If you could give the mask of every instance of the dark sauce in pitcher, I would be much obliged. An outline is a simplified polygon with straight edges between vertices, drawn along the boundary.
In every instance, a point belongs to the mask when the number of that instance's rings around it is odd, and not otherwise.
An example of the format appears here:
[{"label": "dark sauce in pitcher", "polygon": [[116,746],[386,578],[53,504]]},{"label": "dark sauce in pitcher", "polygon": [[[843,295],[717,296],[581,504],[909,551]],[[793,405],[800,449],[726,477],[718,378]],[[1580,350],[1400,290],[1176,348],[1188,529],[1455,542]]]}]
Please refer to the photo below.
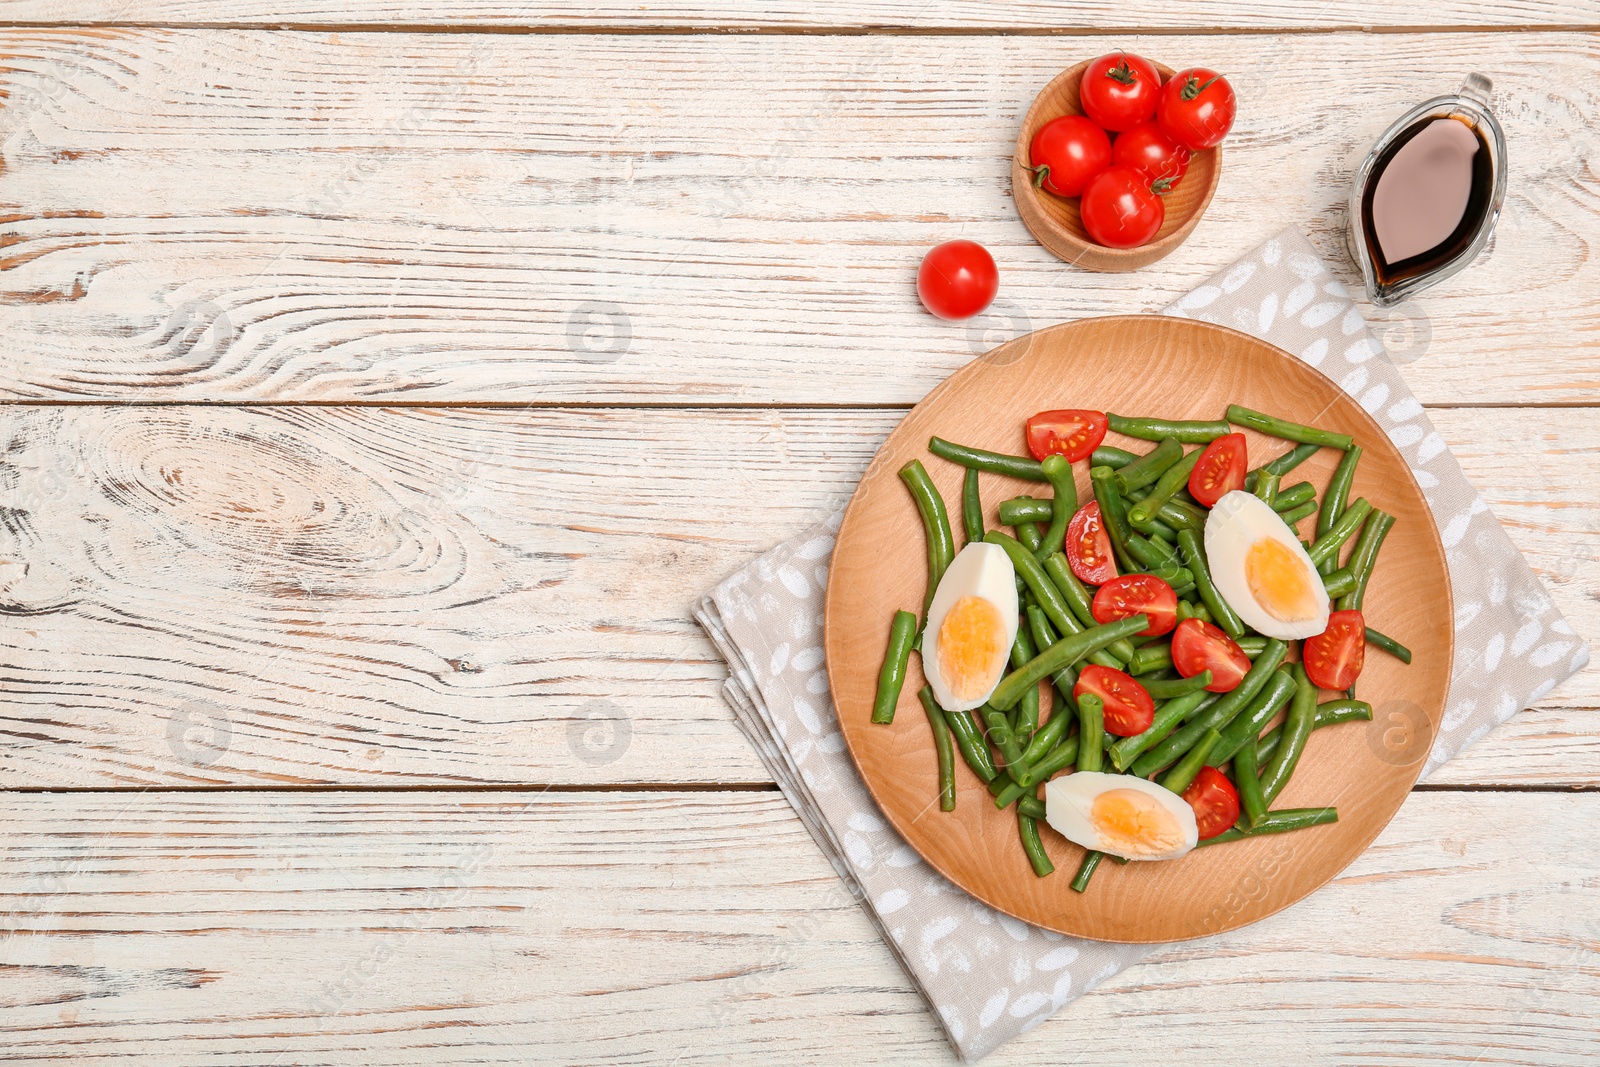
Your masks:
[{"label": "dark sauce in pitcher", "polygon": [[1480,130],[1454,117],[1434,115],[1421,119],[1397,137],[1375,164],[1361,197],[1363,230],[1379,283],[1387,285],[1433,271],[1460,255],[1470,245],[1492,203],[1494,180],[1491,152]]}]

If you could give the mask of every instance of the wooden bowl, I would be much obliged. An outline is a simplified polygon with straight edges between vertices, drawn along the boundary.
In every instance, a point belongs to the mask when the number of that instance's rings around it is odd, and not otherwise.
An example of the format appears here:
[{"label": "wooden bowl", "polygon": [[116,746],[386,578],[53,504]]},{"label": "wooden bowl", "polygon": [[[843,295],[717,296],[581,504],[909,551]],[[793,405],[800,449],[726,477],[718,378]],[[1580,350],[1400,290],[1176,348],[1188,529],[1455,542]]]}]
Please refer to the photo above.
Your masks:
[{"label": "wooden bowl", "polygon": [[[1220,179],[1220,147],[1194,152],[1187,172],[1175,188],[1164,196],[1165,219],[1154,240],[1132,249],[1114,249],[1090,241],[1081,223],[1078,198],[1063,198],[1035,188],[1029,165],[1029,149],[1036,132],[1049,121],[1063,116],[1083,114],[1079,101],[1079,87],[1087,59],[1061,73],[1037,95],[1024,120],[1015,145],[1012,170],[1012,192],[1021,218],[1034,237],[1057,257],[1086,269],[1104,272],[1127,272],[1159,260],[1179,246],[1194,229],[1212,199]],[[1163,65],[1154,64],[1165,80],[1176,72]]]},{"label": "wooden bowl", "polygon": [[[1430,510],[1408,467],[1385,433],[1357,403],[1314,369],[1259,339],[1221,327],[1156,314],[1079,320],[1015,339],[957,372],[912,410],[887,438],[853,497],[836,542],[826,594],[825,644],[829,677],[841,729],[868,788],[893,826],[931,865],[970,894],[1014,917],[1065,934],[1119,942],[1163,942],[1204,936],[1252,923],[1304,897],[1343,869],[1371,843],[1405,799],[1433,742],[1449,685],[1453,650],[1452,606],[1444,553]],[[1415,650],[1411,666],[1370,650],[1357,694],[1375,706],[1374,721],[1345,723],[1315,731],[1277,807],[1337,806],[1338,823],[1207,847],[1175,861],[1101,865],[1085,894],[1068,887],[1085,852],[1043,825],[1040,830],[1057,872],[1038,879],[1020,847],[1014,811],[997,811],[988,790],[957,756],[957,807],[949,813],[938,809],[936,762],[930,728],[916,695],[924,681],[915,655],[890,726],[869,723],[877,677],[894,609],[921,609],[926,583],[925,541],[918,514],[896,471],[918,457],[945,498],[959,538],[962,469],[927,453],[929,435],[1001,452],[1024,453],[1023,422],[1037,409],[1077,407],[1174,418],[1217,418],[1230,402],[1350,434],[1365,448],[1352,491],[1396,516],[1363,604],[1369,623]],[[1049,488],[985,473],[980,478],[987,528],[996,528],[998,503],[1021,493],[1048,495]],[[1341,453],[1325,448],[1295,470],[1290,481],[1311,480],[1321,495]],[[1289,449],[1289,444],[1245,430],[1253,466]],[[1090,498],[1086,464],[1078,464],[1080,498]],[[1144,451],[1154,446],[1110,436],[1109,443]]]}]

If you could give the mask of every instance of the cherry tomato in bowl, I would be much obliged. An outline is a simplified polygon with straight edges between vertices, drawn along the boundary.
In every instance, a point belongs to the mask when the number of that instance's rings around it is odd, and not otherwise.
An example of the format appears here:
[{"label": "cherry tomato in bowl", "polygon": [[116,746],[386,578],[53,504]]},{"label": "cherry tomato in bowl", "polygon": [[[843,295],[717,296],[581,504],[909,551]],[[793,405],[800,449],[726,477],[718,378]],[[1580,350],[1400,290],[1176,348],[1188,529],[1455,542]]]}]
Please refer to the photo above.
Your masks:
[{"label": "cherry tomato in bowl", "polygon": [[1118,52],[1102,56],[1090,62],[1082,73],[1079,89],[1079,102],[1086,116],[1105,131],[1123,132],[1150,120],[1155,113],[1162,84],[1160,74],[1150,61],[1132,53]]},{"label": "cherry tomato in bowl", "polygon": [[1154,702],[1142,685],[1123,671],[1091,663],[1082,669],[1073,690],[1075,700],[1088,692],[1102,699],[1104,706],[1104,726],[1107,732],[1120,737],[1132,736],[1141,733],[1153,724]]},{"label": "cherry tomato in bowl", "polygon": [[1102,443],[1107,431],[1108,421],[1104,412],[1076,409],[1062,409],[1038,412],[1026,421],[1026,436],[1030,450],[1035,459],[1042,460],[1053,454],[1063,455],[1070,463],[1085,460]]},{"label": "cherry tomato in bowl", "polygon": [[1113,579],[1100,586],[1091,603],[1091,614],[1101,625],[1142,613],[1147,616],[1150,625],[1140,632],[1140,636],[1159,636],[1171,632],[1177,624],[1177,598],[1172,586],[1162,579],[1151,574],[1130,574]]},{"label": "cherry tomato in bowl", "polygon": [[1190,474],[1188,490],[1198,503],[1210,508],[1228,492],[1244,489],[1248,465],[1247,445],[1243,433],[1232,433],[1215,439],[1208,444]]},{"label": "cherry tomato in bowl", "polygon": [[1302,658],[1308,678],[1321,689],[1344,690],[1353,686],[1363,667],[1366,642],[1364,617],[1359,610],[1346,609],[1333,612],[1323,633],[1306,639],[1302,649]]},{"label": "cherry tomato in bowl", "polygon": [[1094,178],[1085,189],[1080,201],[1081,222],[1088,237],[1096,243],[1110,248],[1133,248],[1147,243],[1156,236],[1165,218],[1165,206],[1152,181],[1144,172],[1133,166],[1113,165]]},{"label": "cherry tomato in bowl", "polygon": [[1030,147],[1030,168],[1035,176],[1035,187],[1065,197],[1079,197],[1089,181],[1111,164],[1112,145],[1106,131],[1084,116],[1072,115],[1057,118],[1044,125],[1033,138]]},{"label": "cherry tomato in bowl", "polygon": [[1156,110],[1156,119],[1161,129],[1175,141],[1193,150],[1200,150],[1213,147],[1221,142],[1232,128],[1236,112],[1235,94],[1228,80],[1210,69],[1194,68],[1178,72],[1161,89]]},{"label": "cherry tomato in bowl", "polygon": [[1204,766],[1182,795],[1195,813],[1199,840],[1204,840],[1217,836],[1235,824],[1240,816],[1240,799],[1236,788],[1223,772],[1213,766]]},{"label": "cherry tomato in bowl", "polygon": [[1152,179],[1152,188],[1159,193],[1169,191],[1177,186],[1188,169],[1192,154],[1189,148],[1175,141],[1163,131],[1157,122],[1144,123],[1118,136],[1111,150],[1111,164],[1137,167]]},{"label": "cherry tomato in bowl", "polygon": [[1174,666],[1181,676],[1188,678],[1208,670],[1212,671],[1212,682],[1204,687],[1209,692],[1226,693],[1237,687],[1252,666],[1251,661],[1235,642],[1221,629],[1199,619],[1190,618],[1179,622],[1173,632],[1171,651]]},{"label": "cherry tomato in bowl", "polygon": [[1104,528],[1098,501],[1090,501],[1076,512],[1069,523],[1064,547],[1070,568],[1079,580],[1090,586],[1104,585],[1117,577],[1116,565],[1108,533]]},{"label": "cherry tomato in bowl", "polygon": [[917,279],[918,294],[925,307],[937,317],[949,320],[961,320],[977,315],[991,303],[998,291],[998,271],[992,256],[981,244],[968,240],[953,240],[936,246],[926,254],[919,268]]}]

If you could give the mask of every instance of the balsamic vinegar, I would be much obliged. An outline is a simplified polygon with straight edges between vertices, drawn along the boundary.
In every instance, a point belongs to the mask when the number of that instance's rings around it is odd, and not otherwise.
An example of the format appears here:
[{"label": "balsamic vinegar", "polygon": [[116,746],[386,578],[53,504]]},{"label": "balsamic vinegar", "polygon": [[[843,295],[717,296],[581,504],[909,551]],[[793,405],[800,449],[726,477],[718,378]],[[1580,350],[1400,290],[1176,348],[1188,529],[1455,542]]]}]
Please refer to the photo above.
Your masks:
[{"label": "balsamic vinegar", "polygon": [[1433,271],[1466,251],[1492,204],[1494,184],[1491,150],[1478,128],[1453,116],[1433,115],[1422,118],[1395,138],[1375,163],[1361,197],[1362,224],[1368,250],[1379,283],[1386,286]]}]

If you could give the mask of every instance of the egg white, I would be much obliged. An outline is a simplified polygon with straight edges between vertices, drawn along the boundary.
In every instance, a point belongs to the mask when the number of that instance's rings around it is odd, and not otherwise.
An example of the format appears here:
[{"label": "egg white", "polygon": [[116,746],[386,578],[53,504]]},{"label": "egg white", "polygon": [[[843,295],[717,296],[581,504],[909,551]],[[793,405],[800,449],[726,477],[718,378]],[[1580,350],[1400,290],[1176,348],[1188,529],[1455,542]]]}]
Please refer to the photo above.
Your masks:
[{"label": "egg white", "polygon": [[[1052,828],[1080,846],[1135,860],[1160,860],[1178,858],[1194,848],[1198,840],[1198,829],[1193,809],[1181,796],[1153,782],[1130,775],[1086,771],[1054,778],[1046,786],[1047,821]],[[1103,839],[1092,821],[1091,815],[1095,799],[1103,793],[1118,789],[1124,789],[1141,793],[1153,799],[1175,819],[1183,835],[1181,844],[1171,850],[1155,854],[1131,854]]]},{"label": "egg white", "polygon": [[[1205,524],[1204,543],[1212,579],[1220,595],[1245,623],[1260,634],[1282,640],[1292,640],[1314,636],[1326,630],[1330,610],[1329,599],[1316,567],[1296,535],[1271,506],[1251,493],[1236,490],[1223,496],[1212,508]],[[1265,538],[1276,540],[1297,559],[1307,576],[1318,613],[1304,620],[1279,620],[1255,599],[1246,576],[1245,559],[1252,545]]]},{"label": "egg white", "polygon": [[959,552],[943,575],[930,605],[923,640],[923,671],[939,705],[946,710],[970,710],[985,703],[1006,672],[1006,661],[1002,659],[987,689],[976,699],[960,699],[954,696],[941,671],[938,650],[938,639],[948,612],[961,597],[972,596],[991,602],[998,609],[1004,633],[1004,647],[1009,653],[1017,634],[1019,610],[1014,567],[1004,549],[986,542],[972,542]]}]

